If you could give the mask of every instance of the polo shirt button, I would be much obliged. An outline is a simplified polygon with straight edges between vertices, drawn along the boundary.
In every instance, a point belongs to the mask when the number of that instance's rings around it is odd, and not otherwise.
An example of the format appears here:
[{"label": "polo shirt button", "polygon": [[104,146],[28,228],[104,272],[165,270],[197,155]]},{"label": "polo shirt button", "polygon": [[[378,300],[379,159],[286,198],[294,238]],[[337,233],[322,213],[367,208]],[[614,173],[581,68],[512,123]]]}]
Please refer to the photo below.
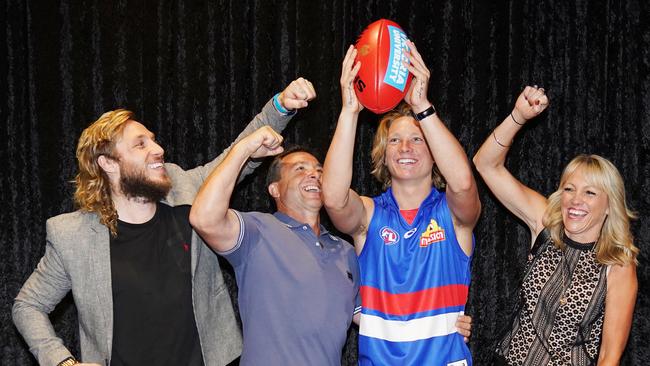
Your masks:
[{"label": "polo shirt button", "polygon": [[303,230],[307,230],[307,227],[305,226],[302,227]]}]

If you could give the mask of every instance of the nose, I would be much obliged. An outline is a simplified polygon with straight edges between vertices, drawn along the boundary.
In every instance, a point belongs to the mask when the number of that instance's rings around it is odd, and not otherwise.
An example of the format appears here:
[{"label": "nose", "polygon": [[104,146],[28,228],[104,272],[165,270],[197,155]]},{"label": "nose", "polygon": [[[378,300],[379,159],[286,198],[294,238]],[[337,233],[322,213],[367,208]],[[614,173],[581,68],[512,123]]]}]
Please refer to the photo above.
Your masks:
[{"label": "nose", "polygon": [[305,173],[304,173],[307,177],[312,178],[319,180],[320,180],[322,173],[322,169],[320,166],[312,165],[314,166],[309,165],[311,166],[306,167]]},{"label": "nose", "polygon": [[314,178],[320,180],[322,173],[319,169],[316,168],[312,168],[308,173],[310,178]]},{"label": "nose", "polygon": [[156,142],[152,142],[152,146],[151,153],[154,155],[159,156],[163,156],[164,154],[164,149]]},{"label": "nose", "polygon": [[578,205],[582,203],[583,201],[582,196],[579,194],[573,194],[570,201],[572,205]]},{"label": "nose", "polygon": [[411,145],[409,140],[407,139],[405,139],[401,141],[399,145],[399,151],[402,152],[406,152],[411,151]]}]

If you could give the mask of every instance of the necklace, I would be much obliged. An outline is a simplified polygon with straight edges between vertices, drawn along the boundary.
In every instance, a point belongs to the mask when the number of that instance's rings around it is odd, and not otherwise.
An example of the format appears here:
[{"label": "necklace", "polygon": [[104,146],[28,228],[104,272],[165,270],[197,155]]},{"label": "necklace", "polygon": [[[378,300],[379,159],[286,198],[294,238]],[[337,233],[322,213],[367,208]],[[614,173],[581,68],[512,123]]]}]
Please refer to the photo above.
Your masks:
[{"label": "necklace", "polygon": [[[564,235],[563,241],[566,247],[561,250],[561,254],[560,265],[562,266],[561,270],[562,286],[562,295],[559,300],[560,307],[566,305],[568,301],[568,288],[571,284],[571,280],[572,274],[570,269],[569,264],[566,258],[567,252],[569,248],[578,249],[580,254],[586,251],[593,251],[595,247],[595,241],[590,243],[580,243],[573,240]],[[581,257],[579,255],[578,260],[579,261]]]},{"label": "necklace", "polygon": [[[570,275],[570,271],[567,267],[568,265],[565,254],[565,250],[562,250],[560,263],[561,267],[562,290],[562,295],[559,300],[560,307],[566,305],[568,301],[568,297],[567,293],[569,284],[565,283],[567,281],[566,277]],[[566,276],[565,274],[566,271]]]}]

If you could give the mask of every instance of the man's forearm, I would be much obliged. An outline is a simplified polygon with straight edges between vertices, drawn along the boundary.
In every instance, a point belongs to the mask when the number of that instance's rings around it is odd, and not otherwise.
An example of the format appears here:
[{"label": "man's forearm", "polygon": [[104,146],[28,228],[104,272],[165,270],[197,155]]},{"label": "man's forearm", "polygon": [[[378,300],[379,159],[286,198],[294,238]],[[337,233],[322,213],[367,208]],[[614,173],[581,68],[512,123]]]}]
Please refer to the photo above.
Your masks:
[{"label": "man's forearm", "polygon": [[[231,144],[228,148],[227,148],[215,159],[201,168],[200,173],[201,184],[213,170],[217,166],[224,160],[234,145],[261,127],[267,125],[271,127],[280,134],[283,130],[294,115],[284,115],[276,110],[271,99],[266,103],[261,112],[257,114]],[[256,167],[261,164],[258,162],[249,161],[238,174],[238,178],[237,182],[241,181],[244,177],[252,173]]]},{"label": "man's forearm", "polygon": [[195,229],[211,247],[218,251],[226,251],[240,232],[237,219],[228,215],[230,201],[239,173],[251,154],[244,144],[239,143],[233,146],[226,157],[207,178],[196,197],[190,213],[190,222]]}]

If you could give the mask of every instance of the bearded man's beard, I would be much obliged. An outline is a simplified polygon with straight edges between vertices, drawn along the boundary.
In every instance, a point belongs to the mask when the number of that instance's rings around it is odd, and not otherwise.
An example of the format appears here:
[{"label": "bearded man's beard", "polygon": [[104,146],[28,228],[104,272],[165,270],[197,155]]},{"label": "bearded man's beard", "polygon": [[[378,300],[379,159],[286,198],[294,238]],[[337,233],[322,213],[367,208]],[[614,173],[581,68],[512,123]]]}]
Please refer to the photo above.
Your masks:
[{"label": "bearded man's beard", "polygon": [[120,188],[122,192],[126,197],[131,198],[142,199],[146,202],[157,202],[165,198],[169,192],[172,186],[170,178],[165,174],[164,178],[159,181],[154,181],[146,177],[144,169],[137,170],[127,166],[124,164],[120,164]]}]

